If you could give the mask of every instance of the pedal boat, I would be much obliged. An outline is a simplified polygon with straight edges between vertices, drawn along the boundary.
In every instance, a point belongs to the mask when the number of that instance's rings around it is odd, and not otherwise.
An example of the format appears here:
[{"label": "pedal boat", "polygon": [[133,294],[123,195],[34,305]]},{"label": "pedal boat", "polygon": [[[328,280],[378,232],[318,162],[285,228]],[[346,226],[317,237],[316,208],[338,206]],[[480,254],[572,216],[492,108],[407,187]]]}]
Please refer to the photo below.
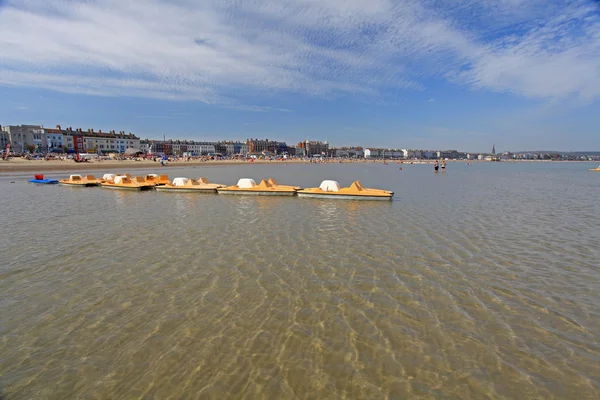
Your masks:
[{"label": "pedal boat", "polygon": [[158,185],[158,181],[159,175],[155,174],[149,174],[145,176],[145,180],[149,183],[153,183],[156,187]]},{"label": "pedal boat", "polygon": [[116,176],[111,174],[105,174],[102,182],[100,187],[105,188],[127,190],[150,190],[155,188],[155,184],[147,183],[143,177],[138,177],[132,178],[128,176],[124,175],[120,175]]},{"label": "pedal boat", "polygon": [[179,192],[212,193],[217,193],[217,189],[220,188],[227,187],[224,185],[212,183],[207,179],[202,177],[197,179],[190,179],[182,177],[178,177],[173,179],[172,183],[170,183],[163,185],[157,186],[155,190],[162,191],[175,192]]},{"label": "pedal boat", "polygon": [[101,181],[97,179],[92,175],[86,175],[84,178],[80,175],[70,175],[69,179],[63,179],[58,182],[62,185],[78,187],[86,187],[99,186]]},{"label": "pedal boat", "polygon": [[279,185],[274,179],[262,180],[258,186],[253,179],[243,178],[238,181],[237,185],[235,185],[217,189],[219,194],[240,195],[259,195],[282,196],[294,196],[300,187],[295,186]]},{"label": "pedal boat", "polygon": [[165,185],[172,182],[169,179],[168,175],[161,174],[163,175],[159,175],[158,180],[158,185]]},{"label": "pedal boat", "polygon": [[594,169],[589,169],[589,171],[593,171],[600,172],[600,166]]},{"label": "pedal boat", "polygon": [[345,188],[341,188],[338,182],[330,180],[324,180],[318,188],[309,188],[300,190],[296,193],[299,197],[331,199],[350,200],[368,200],[391,201],[394,193],[390,191],[377,189],[364,188],[360,182],[358,181],[353,182],[350,187]]}]

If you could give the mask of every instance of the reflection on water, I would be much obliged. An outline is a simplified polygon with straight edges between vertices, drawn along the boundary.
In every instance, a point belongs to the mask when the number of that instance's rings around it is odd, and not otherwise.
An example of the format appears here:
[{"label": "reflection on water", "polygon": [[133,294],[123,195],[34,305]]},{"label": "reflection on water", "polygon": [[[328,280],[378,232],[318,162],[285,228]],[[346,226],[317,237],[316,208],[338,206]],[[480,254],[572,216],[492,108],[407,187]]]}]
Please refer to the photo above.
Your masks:
[{"label": "reflection on water", "polygon": [[[401,173],[393,166],[367,165],[253,166],[252,176],[272,176],[281,183],[315,187],[324,178],[335,178],[343,184],[360,178],[366,186],[387,188],[397,193],[394,202],[362,202],[274,197],[236,196],[41,187],[0,179],[0,191],[5,229],[0,231],[0,393],[9,399],[52,398],[443,398],[599,398],[600,388],[600,279],[598,273],[600,254],[600,189],[597,176],[579,172],[580,165],[450,165],[442,179],[427,166],[405,165]],[[239,167],[176,171],[172,176],[206,176],[214,182],[234,183],[247,172]]]}]

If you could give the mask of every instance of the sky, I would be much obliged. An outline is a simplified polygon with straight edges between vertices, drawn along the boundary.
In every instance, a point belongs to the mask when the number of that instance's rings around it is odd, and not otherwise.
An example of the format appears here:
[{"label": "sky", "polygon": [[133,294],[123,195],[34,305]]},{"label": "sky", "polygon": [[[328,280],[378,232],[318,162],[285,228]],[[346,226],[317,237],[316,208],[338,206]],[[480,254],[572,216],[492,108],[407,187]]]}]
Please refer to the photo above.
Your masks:
[{"label": "sky", "polygon": [[489,151],[494,143],[498,151],[549,150],[573,151],[600,150],[600,2],[591,0],[367,0],[170,0],[0,0],[0,125],[30,124],[132,132],[143,138],[162,138],[206,140],[265,138],[296,143],[303,140],[328,140],[332,146],[351,146]]}]

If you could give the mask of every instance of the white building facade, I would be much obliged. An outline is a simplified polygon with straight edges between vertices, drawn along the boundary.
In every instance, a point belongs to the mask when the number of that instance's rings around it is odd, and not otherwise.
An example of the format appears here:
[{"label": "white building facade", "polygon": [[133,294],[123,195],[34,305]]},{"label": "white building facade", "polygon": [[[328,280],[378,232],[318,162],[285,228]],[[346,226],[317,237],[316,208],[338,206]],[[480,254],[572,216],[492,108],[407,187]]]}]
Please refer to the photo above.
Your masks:
[{"label": "white building facade", "polygon": [[17,153],[23,153],[29,150],[28,148],[42,149],[43,144],[45,140],[43,127],[39,125],[20,125],[16,126],[3,126],[2,130],[6,135],[5,141],[11,145],[11,150]]},{"label": "white building facade", "polygon": [[341,149],[334,149],[333,155],[336,157],[349,158],[360,158],[364,157],[364,151],[361,149],[343,148]]},{"label": "white building facade", "polygon": [[64,135],[62,133],[58,133],[53,131],[49,132],[49,130],[45,130],[45,135],[44,133],[45,140],[45,144],[44,148],[49,152],[62,152],[65,145]]},{"label": "white building facade", "polygon": [[382,156],[382,150],[380,149],[370,148],[366,148],[364,151],[364,158],[378,158]]}]

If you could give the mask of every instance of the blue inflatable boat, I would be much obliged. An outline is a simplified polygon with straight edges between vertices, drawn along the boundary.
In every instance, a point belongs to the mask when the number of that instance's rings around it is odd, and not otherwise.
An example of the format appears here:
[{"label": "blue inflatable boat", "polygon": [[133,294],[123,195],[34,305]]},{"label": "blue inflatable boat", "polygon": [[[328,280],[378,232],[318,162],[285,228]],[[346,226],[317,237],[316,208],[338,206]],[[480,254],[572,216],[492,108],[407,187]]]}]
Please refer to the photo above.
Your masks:
[{"label": "blue inflatable boat", "polygon": [[43,184],[58,184],[59,182],[58,180],[52,179],[31,179],[28,181],[32,183]]}]

